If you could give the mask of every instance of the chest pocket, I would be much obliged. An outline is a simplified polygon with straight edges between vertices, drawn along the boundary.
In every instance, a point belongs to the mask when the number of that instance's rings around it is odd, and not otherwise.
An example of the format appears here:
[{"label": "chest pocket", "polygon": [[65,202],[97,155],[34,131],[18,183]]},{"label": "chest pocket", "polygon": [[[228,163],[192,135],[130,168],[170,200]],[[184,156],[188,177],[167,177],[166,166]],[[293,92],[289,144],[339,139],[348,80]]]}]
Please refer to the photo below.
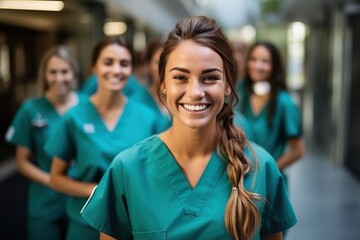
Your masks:
[{"label": "chest pocket", "polygon": [[134,240],[165,240],[167,239],[166,235],[166,231],[161,231],[143,232],[137,232],[133,231],[132,233],[134,238]]}]

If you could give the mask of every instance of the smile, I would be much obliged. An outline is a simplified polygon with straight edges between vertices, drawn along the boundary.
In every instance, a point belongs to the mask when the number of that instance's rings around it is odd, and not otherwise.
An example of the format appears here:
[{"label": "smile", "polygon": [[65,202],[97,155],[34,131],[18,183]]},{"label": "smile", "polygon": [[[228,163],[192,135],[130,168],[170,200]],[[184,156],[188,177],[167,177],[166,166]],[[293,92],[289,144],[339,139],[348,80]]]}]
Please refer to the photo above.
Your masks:
[{"label": "smile", "polygon": [[186,110],[193,111],[202,111],[208,108],[209,106],[208,104],[196,105],[186,104],[182,104],[182,105]]}]

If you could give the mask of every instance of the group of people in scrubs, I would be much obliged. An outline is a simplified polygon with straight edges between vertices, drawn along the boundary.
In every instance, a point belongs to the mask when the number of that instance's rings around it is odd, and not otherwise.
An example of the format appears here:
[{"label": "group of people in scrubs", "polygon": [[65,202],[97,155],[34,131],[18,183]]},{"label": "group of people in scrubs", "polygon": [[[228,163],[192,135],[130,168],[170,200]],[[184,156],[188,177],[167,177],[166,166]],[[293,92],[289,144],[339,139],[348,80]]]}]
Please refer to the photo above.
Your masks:
[{"label": "group of people in scrubs", "polygon": [[[7,140],[16,145],[16,160],[19,171],[31,180],[28,223],[29,239],[150,239],[261,239],[274,240],[283,239],[283,232],[296,224],[296,217],[287,193],[286,183],[282,170],[301,157],[303,150],[301,136],[301,118],[296,106],[286,91],[284,77],[278,71],[282,69],[276,50],[263,43],[255,44],[249,51],[245,62],[243,86],[239,88],[237,70],[231,45],[215,20],[200,15],[182,19],[169,34],[165,42],[157,41],[149,45],[148,60],[153,69],[149,74],[149,81],[147,86],[138,91],[128,83],[133,79],[133,51],[128,41],[122,37],[105,37],[93,48],[92,63],[93,80],[91,93],[81,94],[74,92],[79,69],[66,47],[57,47],[66,52],[65,56],[53,50],[46,54],[40,69],[41,80],[46,86],[43,96],[27,100],[20,108],[7,132]],[[258,94],[254,86],[258,82],[268,82],[266,94]]]}]

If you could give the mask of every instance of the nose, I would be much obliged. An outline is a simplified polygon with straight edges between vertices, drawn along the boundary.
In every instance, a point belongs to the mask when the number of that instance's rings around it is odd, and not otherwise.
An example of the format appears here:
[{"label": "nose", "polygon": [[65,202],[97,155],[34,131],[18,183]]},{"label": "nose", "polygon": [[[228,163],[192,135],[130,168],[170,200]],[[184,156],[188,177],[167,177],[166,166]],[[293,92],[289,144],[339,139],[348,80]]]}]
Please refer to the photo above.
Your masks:
[{"label": "nose", "polygon": [[64,80],[64,74],[63,74],[60,72],[56,72],[55,75],[55,80],[58,82],[60,82]]},{"label": "nose", "polygon": [[202,83],[197,79],[191,79],[189,83],[187,88],[187,92],[188,96],[192,98],[193,99],[199,99],[204,97],[205,95],[204,87]]}]

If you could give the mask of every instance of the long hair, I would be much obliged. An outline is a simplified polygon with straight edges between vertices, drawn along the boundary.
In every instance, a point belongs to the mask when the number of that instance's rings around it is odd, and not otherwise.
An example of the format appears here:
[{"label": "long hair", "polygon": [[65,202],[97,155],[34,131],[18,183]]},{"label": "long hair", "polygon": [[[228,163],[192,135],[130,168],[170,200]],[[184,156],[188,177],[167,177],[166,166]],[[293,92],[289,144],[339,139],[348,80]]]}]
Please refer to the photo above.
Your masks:
[{"label": "long hair", "polygon": [[59,45],[50,49],[44,54],[42,58],[39,66],[37,79],[41,89],[44,93],[49,88],[48,83],[47,85],[45,70],[46,72],[47,65],[52,56],[56,56],[62,59],[69,64],[74,74],[74,80],[72,86],[73,90],[77,88],[79,79],[79,71],[80,73],[79,66],[77,60],[73,55],[69,49],[69,48],[63,45]]},{"label": "long hair", "polygon": [[162,50],[159,63],[159,84],[157,89],[159,98],[165,103],[165,98],[160,89],[165,80],[165,68],[170,53],[184,40],[190,39],[201,45],[209,48],[216,52],[223,60],[224,66],[225,78],[231,89],[231,94],[226,100],[223,107],[217,117],[217,149],[220,155],[227,160],[227,173],[234,190],[231,193],[226,207],[225,216],[225,224],[229,233],[234,239],[249,240],[258,228],[260,221],[259,213],[254,201],[260,198],[259,195],[249,192],[243,187],[243,181],[246,174],[249,173],[252,167],[250,160],[245,157],[243,150],[246,144],[246,138],[240,129],[234,126],[233,121],[234,116],[233,107],[237,101],[237,97],[235,89],[236,75],[236,67],[231,48],[225,36],[218,25],[215,20],[202,16],[193,16],[184,19],[177,24],[174,30],[170,32]]},{"label": "long hair", "polygon": [[[271,58],[271,71],[270,76],[268,80],[270,84],[271,88],[269,104],[269,109],[267,117],[268,121],[267,121],[269,125],[271,125],[274,114],[276,110],[276,101],[278,93],[283,90],[287,90],[285,79],[285,74],[283,65],[281,57],[279,52],[277,48],[273,43],[266,41],[260,41],[253,44],[250,48],[246,59],[245,76],[244,81],[246,94],[245,95],[246,99],[253,92],[252,88],[253,82],[249,74],[247,64],[251,57],[251,55],[255,48],[260,46],[264,47],[269,51]],[[243,107],[247,100],[242,101]]]}]

